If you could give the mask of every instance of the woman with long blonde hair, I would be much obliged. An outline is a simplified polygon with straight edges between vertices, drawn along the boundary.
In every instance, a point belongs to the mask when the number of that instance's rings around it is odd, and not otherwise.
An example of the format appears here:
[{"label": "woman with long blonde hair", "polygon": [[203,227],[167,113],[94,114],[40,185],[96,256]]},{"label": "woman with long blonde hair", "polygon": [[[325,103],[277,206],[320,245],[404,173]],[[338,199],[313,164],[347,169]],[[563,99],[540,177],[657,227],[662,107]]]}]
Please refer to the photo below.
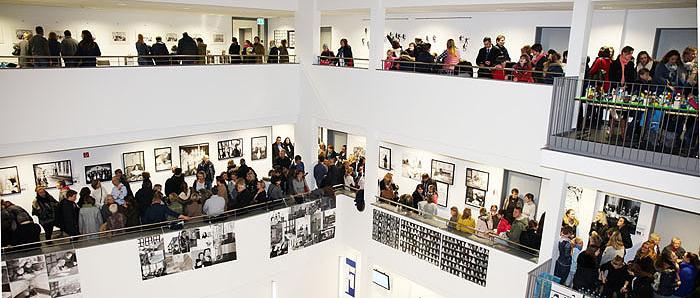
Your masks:
[{"label": "woman with long blonde hair", "polygon": [[610,238],[605,249],[602,254],[600,264],[604,264],[608,262],[613,260],[617,256],[624,257],[625,251],[624,243],[623,243],[621,234],[617,231],[615,231]]},{"label": "woman with long blonde hair", "polygon": [[460,55],[458,50],[453,39],[448,39],[446,46],[446,50],[438,57],[438,61],[443,62],[443,69],[450,73],[454,71],[455,67],[460,61]]}]

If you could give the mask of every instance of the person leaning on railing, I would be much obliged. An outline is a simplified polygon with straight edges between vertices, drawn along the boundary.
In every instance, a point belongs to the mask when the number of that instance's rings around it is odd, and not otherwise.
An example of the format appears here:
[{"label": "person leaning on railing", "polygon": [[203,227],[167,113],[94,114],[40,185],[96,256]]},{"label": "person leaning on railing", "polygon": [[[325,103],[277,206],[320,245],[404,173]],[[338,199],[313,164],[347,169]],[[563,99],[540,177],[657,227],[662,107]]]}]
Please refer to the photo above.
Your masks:
[{"label": "person leaning on railing", "polygon": [[229,45],[228,53],[231,57],[230,58],[230,63],[233,64],[239,64],[242,62],[241,57],[241,47],[236,37],[232,37],[232,42],[230,46]]},{"label": "person leaning on railing", "polygon": [[555,77],[563,77],[564,75],[563,68],[561,62],[561,55],[555,51],[549,54],[548,60],[545,64],[545,71],[543,79],[543,83],[552,85]]},{"label": "person leaning on railing", "polygon": [[322,65],[328,65],[335,64],[335,62],[333,59],[328,57],[335,57],[335,54],[329,49],[328,45],[324,44],[322,45],[323,49],[321,53],[321,57],[319,59],[319,64]]},{"label": "person leaning on railing", "polygon": [[352,67],[354,66],[353,55],[351,47],[348,43],[347,39],[344,38],[340,40],[340,47],[337,52],[338,62],[340,66]]},{"label": "person leaning on railing", "polygon": [[156,36],[156,43],[154,43],[151,47],[151,55],[156,56],[160,56],[154,58],[155,65],[167,65],[171,64],[169,58],[164,56],[168,56],[170,54],[164,42],[162,42],[162,39],[159,35],[157,38]]},{"label": "person leaning on railing", "polygon": [[65,67],[74,67],[78,66],[79,59],[74,58],[66,58],[66,57],[75,56],[77,55],[78,47],[78,42],[72,37],[72,33],[68,30],[64,30],[64,37],[60,44],[61,50],[61,55],[64,56],[63,60]]},{"label": "person leaning on railing", "polygon": [[[28,48],[29,46],[29,52],[31,56],[50,56],[48,41],[44,36],[44,28],[38,25],[35,29],[36,34],[33,35],[29,41]],[[49,59],[45,58],[33,58],[33,67],[49,67]]]},{"label": "person leaning on railing", "polygon": [[95,42],[91,32],[87,30],[83,30],[81,33],[81,40],[78,45],[77,56],[88,56],[79,58],[79,67],[96,67],[97,61],[96,57],[101,56],[101,52],[99,47],[97,43]]},{"label": "person leaning on railing", "polygon": [[529,54],[522,54],[519,59],[518,63],[513,66],[514,71],[513,72],[513,81],[519,82],[534,83],[532,71],[533,69]]}]

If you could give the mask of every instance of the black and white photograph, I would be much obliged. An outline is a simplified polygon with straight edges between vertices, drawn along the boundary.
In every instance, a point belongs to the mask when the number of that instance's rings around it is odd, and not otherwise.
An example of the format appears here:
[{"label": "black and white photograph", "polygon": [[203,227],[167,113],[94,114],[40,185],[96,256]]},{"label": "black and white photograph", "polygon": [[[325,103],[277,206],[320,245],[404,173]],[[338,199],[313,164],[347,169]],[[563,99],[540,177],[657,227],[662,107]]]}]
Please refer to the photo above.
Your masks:
[{"label": "black and white photograph", "polygon": [[[271,245],[270,258],[272,258],[283,255],[287,254],[289,249],[289,239],[287,235],[287,229],[289,225],[289,221],[287,220],[289,209],[283,209],[271,212],[271,237],[270,241]],[[293,226],[292,231],[293,233]]]},{"label": "black and white photograph", "polygon": [[49,283],[45,259],[43,255],[15,259],[7,261],[7,269],[9,277],[11,293],[11,297],[26,297],[47,298],[51,297],[51,292],[49,287]]},{"label": "black and white photograph", "polygon": [[163,234],[165,255],[164,254],[165,272],[167,275],[185,271],[192,270],[194,266],[193,261],[189,253],[190,237],[188,230],[183,230],[176,232]]},{"label": "black and white photograph", "polygon": [[391,149],[389,148],[384,147],[380,146],[379,149],[379,168],[389,171],[391,171]]},{"label": "black and white photograph", "polygon": [[334,238],[335,234],[335,227],[331,227],[320,231],[320,240],[318,241],[325,241]]},{"label": "black and white photograph", "polygon": [[484,207],[485,203],[486,191],[479,189],[468,187],[467,188],[465,202],[468,205],[476,207]]},{"label": "black and white photograph", "polygon": [[16,29],[16,36],[17,40],[22,40],[25,34],[32,34],[33,32],[33,30],[29,29]]},{"label": "black and white photograph", "polygon": [[213,33],[212,38],[212,43],[220,44],[224,43],[224,34],[222,33]]},{"label": "black and white photograph", "polygon": [[466,177],[466,186],[486,191],[488,190],[489,178],[489,173],[487,172],[477,170],[469,168],[467,168]]},{"label": "black and white photograph", "polygon": [[172,166],[172,156],[171,147],[164,147],[162,148],[155,148],[154,150],[155,164],[155,168],[156,172],[167,171],[171,170]]},{"label": "black and white photograph", "polygon": [[165,42],[173,43],[178,42],[179,38],[177,33],[166,33],[164,39],[165,37]]},{"label": "black and white photograph", "polygon": [[295,30],[288,30],[287,32],[288,48],[293,49],[295,48],[296,41],[295,36]]},{"label": "black and white photograph", "polygon": [[144,151],[138,151],[134,152],[123,153],[122,155],[124,171],[124,174],[128,182],[140,181],[143,180],[142,174],[145,170]]},{"label": "black and white photograph", "polygon": [[209,143],[201,143],[203,144],[198,144],[182,146],[179,147],[180,157],[180,166],[185,176],[191,176],[196,174],[197,167],[201,162],[204,156],[209,156]]},{"label": "black and white photograph", "polygon": [[423,173],[427,173],[427,166],[424,166],[423,162],[420,158],[415,155],[407,153],[404,153],[402,159],[402,177],[404,177],[419,181],[421,180],[421,176]]},{"label": "black and white photograph", "polygon": [[115,44],[127,44],[127,36],[126,32],[120,31],[116,32],[112,32],[112,43]]},{"label": "black and white photograph", "polygon": [[432,179],[452,185],[454,184],[454,180],[455,164],[447,162],[437,160],[433,159],[431,162],[431,167]]},{"label": "black and white photograph", "polygon": [[36,164],[33,165],[34,173],[34,180],[37,186],[42,186],[48,189],[56,187],[59,181],[64,181],[68,185],[73,185],[72,166],[70,160],[62,160],[64,161],[59,161]]},{"label": "black and white photograph", "polygon": [[166,275],[164,257],[165,259],[164,247],[164,243],[162,235],[158,234],[137,239],[141,270],[142,276],[142,280],[146,280]]},{"label": "black and white photograph", "polygon": [[111,163],[104,163],[106,164],[90,165],[85,167],[86,184],[90,184],[93,180],[97,180],[101,182],[111,181],[112,177],[112,168]]},{"label": "black and white photograph", "polygon": [[1,295],[0,297],[5,298],[11,298],[12,296],[10,287],[10,283],[9,276],[7,268],[7,263],[4,261],[1,262],[2,272],[1,271],[2,279],[2,288]]},{"label": "black and white photograph", "polygon": [[326,210],[328,211],[323,211],[323,227],[324,229],[334,226],[336,219],[336,215],[335,210]]},{"label": "black and white photograph", "polygon": [[255,137],[251,138],[251,160],[259,160],[266,159],[267,157],[267,136],[262,136],[258,137]]},{"label": "black and white photograph", "polygon": [[49,286],[52,298],[59,297],[76,297],[81,291],[81,287],[78,267],[78,263],[75,250],[69,250],[45,255],[45,258],[48,270]]},{"label": "black and white photograph", "polygon": [[567,185],[567,188],[565,200],[565,210],[573,209],[578,215],[580,204],[579,203],[582,197],[583,192],[583,188],[581,187],[571,185]]},{"label": "black and white photograph", "polygon": [[243,139],[235,139],[220,141],[217,144],[218,156],[218,160],[225,160],[234,158],[238,158],[242,157],[243,153]]},{"label": "black and white photograph", "polygon": [[0,196],[15,194],[21,193],[21,187],[18,173],[18,169],[16,166],[0,168]]},{"label": "black and white photograph", "polygon": [[213,252],[214,264],[222,263],[236,260],[237,256],[235,232],[235,222],[232,221],[228,222],[211,225],[214,232],[214,248]]},{"label": "black and white photograph", "polygon": [[437,199],[437,205],[443,207],[447,207],[448,202],[449,188],[449,184],[440,181],[436,181],[438,198]]},{"label": "black and white photograph", "polygon": [[190,255],[193,261],[193,269],[198,269],[210,266],[214,264],[213,250],[214,242],[214,234],[211,226],[203,226],[197,228],[189,229],[189,243]]},{"label": "black and white photograph", "polygon": [[641,202],[612,195],[606,194],[605,196],[604,211],[606,214],[608,222],[611,226],[615,226],[620,217],[625,217],[629,222],[629,230],[631,235],[635,235],[641,206]]}]

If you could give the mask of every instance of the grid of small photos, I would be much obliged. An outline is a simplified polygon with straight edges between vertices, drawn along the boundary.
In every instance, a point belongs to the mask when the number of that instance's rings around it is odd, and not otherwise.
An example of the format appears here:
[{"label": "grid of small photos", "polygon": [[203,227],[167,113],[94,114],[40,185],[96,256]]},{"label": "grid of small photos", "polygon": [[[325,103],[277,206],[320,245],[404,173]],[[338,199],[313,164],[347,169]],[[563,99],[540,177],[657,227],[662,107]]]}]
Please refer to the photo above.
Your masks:
[{"label": "grid of small photos", "polygon": [[400,236],[400,248],[401,250],[428,262],[439,267],[440,261],[440,242],[441,234],[437,231],[428,228],[408,221],[403,220],[401,225]]},{"label": "grid of small photos", "polygon": [[442,235],[442,253],[440,266],[442,270],[470,281],[477,284],[485,287],[489,253],[487,249],[446,235]]},{"label": "grid of small photos", "polygon": [[398,249],[399,245],[399,229],[401,222],[399,218],[383,212],[381,212],[375,209],[373,213],[373,232],[372,236],[373,240],[394,248]]},{"label": "grid of small photos", "polygon": [[486,286],[489,253],[488,249],[450,236],[444,235],[439,231],[414,223],[375,209],[373,213],[373,229],[372,236],[373,240],[415,256],[432,264],[439,267],[444,271],[484,287]]}]

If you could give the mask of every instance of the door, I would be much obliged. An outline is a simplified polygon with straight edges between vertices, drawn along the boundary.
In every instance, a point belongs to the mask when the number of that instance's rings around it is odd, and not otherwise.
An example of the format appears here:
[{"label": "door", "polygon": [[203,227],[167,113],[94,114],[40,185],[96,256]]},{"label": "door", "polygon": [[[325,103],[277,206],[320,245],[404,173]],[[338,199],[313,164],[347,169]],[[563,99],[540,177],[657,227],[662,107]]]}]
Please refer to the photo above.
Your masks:
[{"label": "door", "polygon": [[568,50],[569,37],[570,33],[570,27],[536,27],[536,38],[535,42],[541,44],[545,52],[551,49],[555,49],[558,53],[562,53],[566,50]]},{"label": "door", "polygon": [[330,49],[332,46],[332,27],[328,26],[330,27],[321,27],[320,30],[320,48],[322,52],[323,50],[323,46],[324,44],[328,46]]},{"label": "door", "polygon": [[253,37],[252,28],[239,28],[239,43],[242,44],[246,40],[253,42]]},{"label": "door", "polygon": [[697,33],[698,34],[697,28],[657,28],[655,41],[653,55],[657,60],[661,60],[667,52],[674,49],[682,53],[687,46],[697,47],[698,43]]}]

